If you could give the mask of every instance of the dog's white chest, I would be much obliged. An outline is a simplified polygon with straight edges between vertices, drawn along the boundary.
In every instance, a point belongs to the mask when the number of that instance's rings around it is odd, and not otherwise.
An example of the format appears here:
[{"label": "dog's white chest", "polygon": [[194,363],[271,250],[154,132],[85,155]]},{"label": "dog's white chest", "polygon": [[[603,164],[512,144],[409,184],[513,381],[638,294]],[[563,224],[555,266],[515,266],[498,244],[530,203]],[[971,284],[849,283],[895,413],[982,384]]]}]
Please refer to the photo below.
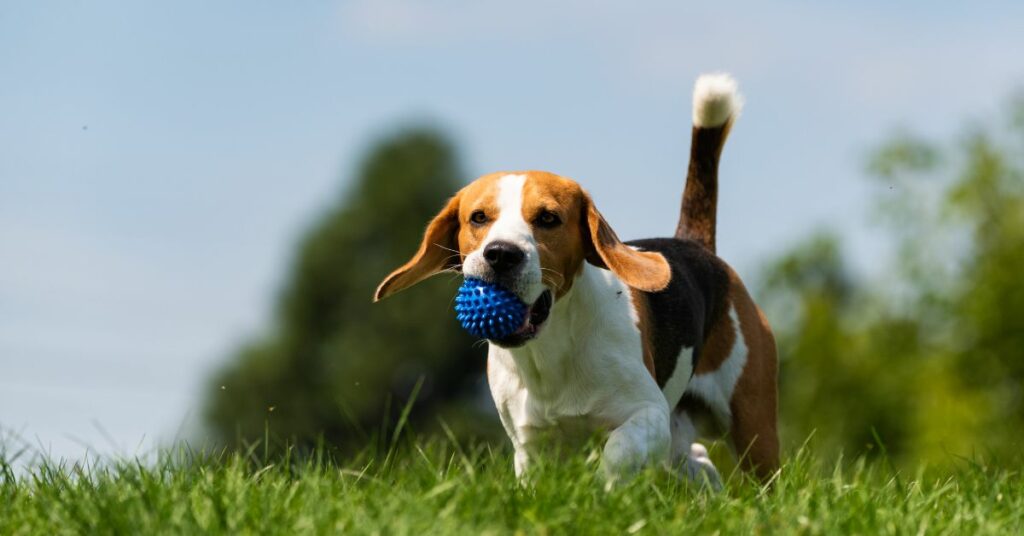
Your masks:
[{"label": "dog's white chest", "polygon": [[561,391],[529,390],[517,371],[496,363],[489,366],[489,380],[496,405],[511,439],[519,445],[537,445],[544,444],[570,447],[582,445],[592,438],[621,424],[621,420],[609,415],[609,405],[614,406],[615,399],[593,389],[583,390],[576,386],[563,385]]},{"label": "dog's white chest", "polygon": [[572,298],[555,303],[548,331],[542,333],[528,348],[506,349],[491,344],[489,352],[488,377],[493,397],[507,432],[515,444],[526,445],[547,437],[560,442],[576,443],[618,427],[641,407],[666,405],[664,397],[643,363],[641,341],[628,289],[606,271],[587,267],[577,281]]}]

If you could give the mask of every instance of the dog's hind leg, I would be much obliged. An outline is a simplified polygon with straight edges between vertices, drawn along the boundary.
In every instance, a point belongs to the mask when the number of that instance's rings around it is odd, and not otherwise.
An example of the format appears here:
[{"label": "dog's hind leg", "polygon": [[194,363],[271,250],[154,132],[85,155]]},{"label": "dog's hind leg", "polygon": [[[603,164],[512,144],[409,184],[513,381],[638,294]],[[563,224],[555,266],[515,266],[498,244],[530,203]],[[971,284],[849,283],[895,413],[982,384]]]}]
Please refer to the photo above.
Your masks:
[{"label": "dog's hind leg", "polygon": [[739,461],[744,470],[755,475],[762,481],[768,481],[780,466],[779,451],[779,443],[776,426],[777,415],[777,393],[773,382],[757,380],[753,378],[747,383],[742,376],[740,382],[742,388],[737,390],[730,404],[732,411],[730,429],[730,438]]},{"label": "dog's hind leg", "polygon": [[778,370],[776,342],[764,316],[742,286],[742,282],[734,285],[733,302],[739,321],[740,332],[749,351],[748,358],[729,401],[730,424],[730,437],[742,467],[763,481],[769,480],[780,467],[779,446],[777,427],[778,384],[777,379]]}]

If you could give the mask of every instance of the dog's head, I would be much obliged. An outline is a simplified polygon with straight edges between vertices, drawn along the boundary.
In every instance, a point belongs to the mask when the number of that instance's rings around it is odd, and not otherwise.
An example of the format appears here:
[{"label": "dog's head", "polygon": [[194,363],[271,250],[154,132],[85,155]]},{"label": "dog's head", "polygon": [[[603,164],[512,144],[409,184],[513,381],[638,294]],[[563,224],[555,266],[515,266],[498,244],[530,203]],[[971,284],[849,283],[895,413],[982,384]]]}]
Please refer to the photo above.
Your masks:
[{"label": "dog's head", "polygon": [[527,319],[519,330],[502,340],[490,341],[504,347],[521,346],[536,337],[554,303],[571,289],[585,262],[610,270],[626,284],[638,290],[655,291],[665,288],[670,280],[670,269],[664,257],[658,253],[638,251],[622,243],[595,207],[589,195],[574,181],[551,173],[532,171],[485,175],[460,190],[429,224],[420,247],[412,259],[385,278],[376,291],[375,302],[447,269],[461,269],[464,275],[499,284],[515,293],[529,308]]}]

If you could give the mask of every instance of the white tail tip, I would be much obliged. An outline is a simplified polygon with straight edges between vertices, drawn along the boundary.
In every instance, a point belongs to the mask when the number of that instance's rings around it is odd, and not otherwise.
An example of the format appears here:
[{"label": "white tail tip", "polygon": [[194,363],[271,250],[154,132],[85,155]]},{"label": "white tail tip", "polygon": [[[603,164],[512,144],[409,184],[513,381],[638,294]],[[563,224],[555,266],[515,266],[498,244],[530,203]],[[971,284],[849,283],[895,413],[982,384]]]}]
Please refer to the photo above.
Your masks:
[{"label": "white tail tip", "polygon": [[731,118],[738,117],[743,105],[743,98],[738,92],[736,81],[727,73],[714,73],[699,76],[695,85],[693,97],[693,123],[695,127],[708,128],[719,127]]}]

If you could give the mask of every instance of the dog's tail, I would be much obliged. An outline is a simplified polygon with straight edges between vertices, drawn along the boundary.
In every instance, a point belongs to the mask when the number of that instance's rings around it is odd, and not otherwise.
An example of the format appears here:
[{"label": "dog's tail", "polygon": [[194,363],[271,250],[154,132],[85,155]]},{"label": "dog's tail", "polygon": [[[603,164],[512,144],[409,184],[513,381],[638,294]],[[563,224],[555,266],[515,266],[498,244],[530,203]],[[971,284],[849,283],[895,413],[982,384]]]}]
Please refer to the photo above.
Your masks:
[{"label": "dog's tail", "polygon": [[680,218],[675,234],[676,238],[686,238],[699,242],[713,252],[715,251],[718,164],[720,155],[731,127],[737,118],[742,106],[742,98],[738,92],[735,80],[726,73],[702,74],[696,81],[693,98],[693,121],[691,151],[687,177],[682,201]]}]

